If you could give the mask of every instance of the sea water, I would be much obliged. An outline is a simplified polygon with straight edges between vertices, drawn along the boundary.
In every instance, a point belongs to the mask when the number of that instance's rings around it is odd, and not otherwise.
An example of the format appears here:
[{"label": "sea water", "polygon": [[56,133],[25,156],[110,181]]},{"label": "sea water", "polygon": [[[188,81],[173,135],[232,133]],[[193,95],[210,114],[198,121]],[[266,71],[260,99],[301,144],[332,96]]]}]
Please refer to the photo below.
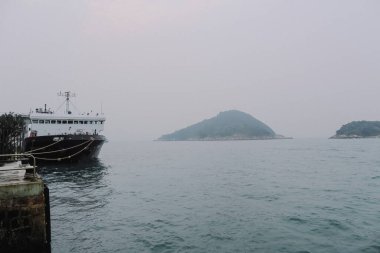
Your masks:
[{"label": "sea water", "polygon": [[40,168],[39,172],[50,187],[52,239],[52,252],[324,252],[380,252],[380,139],[333,140],[323,139],[294,139],[284,140],[214,142],[111,142],[105,143],[98,162],[65,166],[52,166]]}]

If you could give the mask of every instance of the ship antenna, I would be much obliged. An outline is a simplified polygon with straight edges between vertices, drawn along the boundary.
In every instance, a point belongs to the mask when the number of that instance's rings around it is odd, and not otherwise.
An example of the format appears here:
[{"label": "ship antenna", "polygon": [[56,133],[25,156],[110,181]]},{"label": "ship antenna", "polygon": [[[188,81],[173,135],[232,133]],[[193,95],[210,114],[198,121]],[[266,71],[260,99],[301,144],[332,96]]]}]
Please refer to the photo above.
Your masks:
[{"label": "ship antenna", "polygon": [[59,91],[58,96],[62,96],[66,98],[65,100],[66,104],[66,109],[65,113],[67,114],[71,114],[70,107],[70,98],[72,97],[76,97],[76,94],[72,92],[68,91],[66,92],[60,92]]}]

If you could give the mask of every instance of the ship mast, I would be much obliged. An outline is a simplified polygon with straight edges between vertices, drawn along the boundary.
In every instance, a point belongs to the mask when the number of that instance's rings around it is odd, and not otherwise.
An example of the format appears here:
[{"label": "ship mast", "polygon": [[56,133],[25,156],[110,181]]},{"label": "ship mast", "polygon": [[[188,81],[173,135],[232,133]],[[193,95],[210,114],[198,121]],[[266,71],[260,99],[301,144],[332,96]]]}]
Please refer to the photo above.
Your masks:
[{"label": "ship mast", "polygon": [[70,98],[72,97],[76,97],[76,94],[72,92],[68,91],[66,92],[60,92],[59,91],[58,96],[62,96],[66,98],[65,101],[66,105],[66,109],[65,113],[67,114],[71,114],[70,107]]}]

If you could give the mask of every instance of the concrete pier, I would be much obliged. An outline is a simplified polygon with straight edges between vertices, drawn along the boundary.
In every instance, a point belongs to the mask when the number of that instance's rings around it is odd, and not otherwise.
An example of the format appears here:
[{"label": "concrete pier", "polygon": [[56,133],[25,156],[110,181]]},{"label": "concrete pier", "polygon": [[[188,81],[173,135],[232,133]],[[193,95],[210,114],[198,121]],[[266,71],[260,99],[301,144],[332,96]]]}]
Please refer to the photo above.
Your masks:
[{"label": "concrete pier", "polygon": [[25,173],[33,169],[33,167],[20,167],[15,162],[4,166],[0,167],[0,246],[1,252],[50,252],[50,217],[48,206],[46,193],[42,179],[32,173]]}]

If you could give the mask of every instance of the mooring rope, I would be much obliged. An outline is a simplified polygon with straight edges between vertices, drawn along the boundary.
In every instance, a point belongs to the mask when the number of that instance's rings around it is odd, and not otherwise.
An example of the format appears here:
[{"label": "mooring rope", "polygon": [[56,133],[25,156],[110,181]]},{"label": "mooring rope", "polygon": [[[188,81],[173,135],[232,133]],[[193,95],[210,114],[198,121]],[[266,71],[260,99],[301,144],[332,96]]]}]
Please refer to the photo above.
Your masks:
[{"label": "mooring rope", "polygon": [[50,161],[59,161],[72,158],[72,157],[76,156],[85,150],[93,143],[94,139],[88,141],[92,141],[90,143],[81,150],[77,152],[72,155],[66,156],[67,157],[55,158],[49,158],[35,157],[36,159]]},{"label": "mooring rope", "polygon": [[60,142],[64,140],[62,139],[46,146],[36,149],[25,152],[23,153],[32,153],[30,152],[41,150],[52,146],[55,145]]},{"label": "mooring rope", "polygon": [[30,153],[34,155],[46,154],[59,152],[69,150],[83,145],[91,141],[93,141],[93,139],[91,139],[89,140],[74,146],[64,149],[50,151],[35,153]]}]

